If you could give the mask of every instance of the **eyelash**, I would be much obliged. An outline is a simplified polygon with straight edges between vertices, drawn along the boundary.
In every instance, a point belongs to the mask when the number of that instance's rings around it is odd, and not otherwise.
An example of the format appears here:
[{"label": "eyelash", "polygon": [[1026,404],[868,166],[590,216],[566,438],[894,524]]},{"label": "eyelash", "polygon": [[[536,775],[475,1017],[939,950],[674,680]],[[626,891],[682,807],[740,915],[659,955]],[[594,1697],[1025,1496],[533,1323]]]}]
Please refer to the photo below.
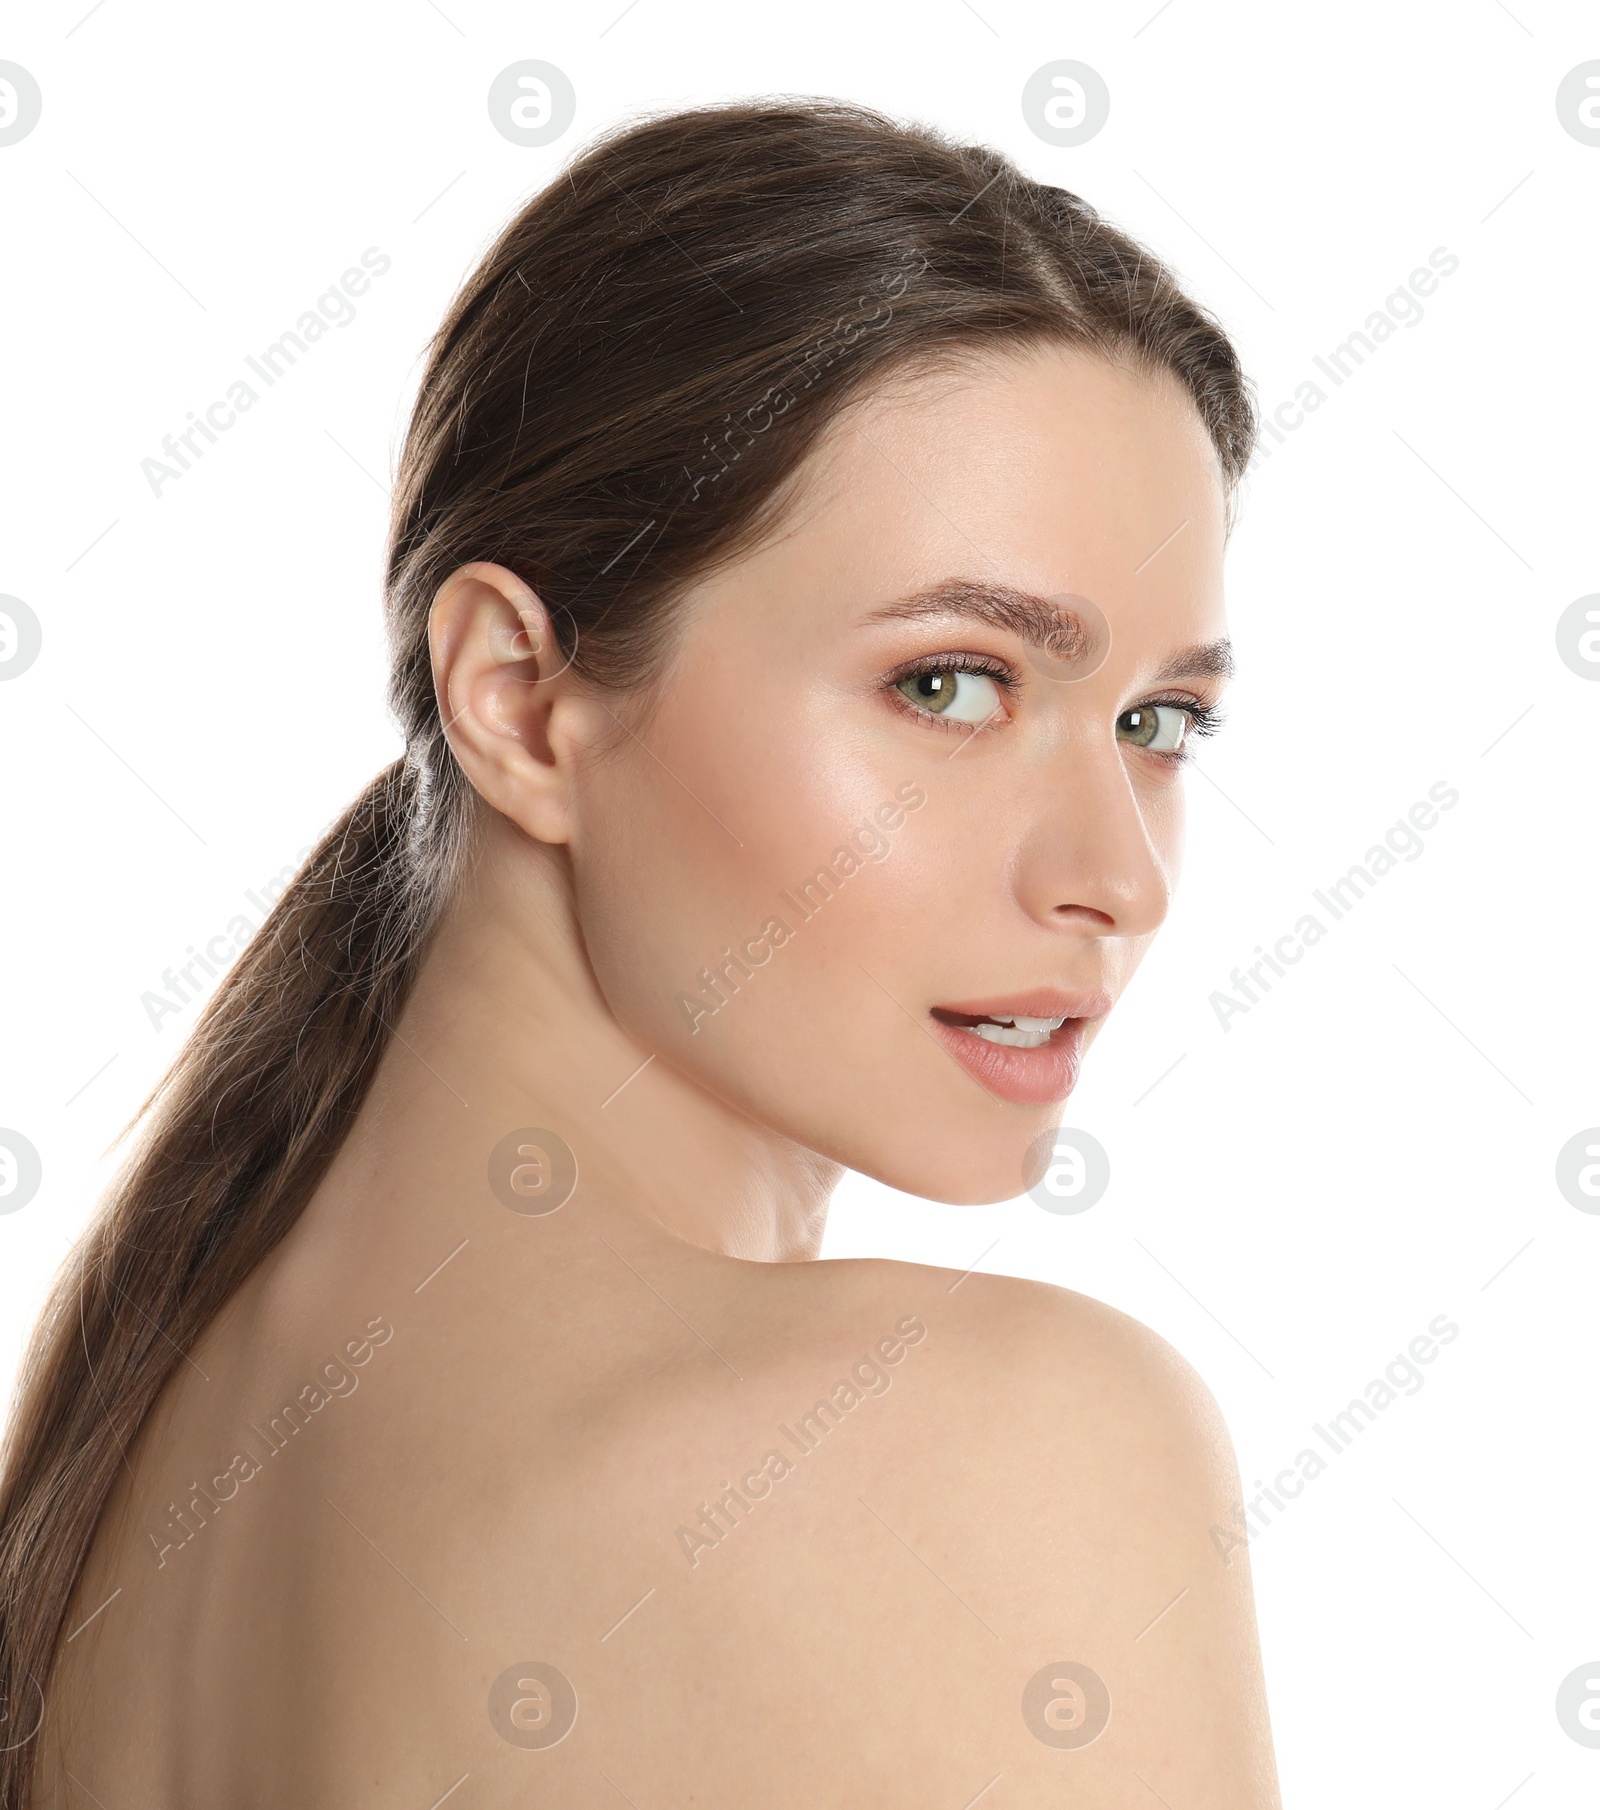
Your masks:
[{"label": "eyelash", "polygon": [[[968,653],[926,655],[892,671],[883,681],[883,688],[898,708],[946,733],[973,734],[974,725],[948,721],[932,712],[917,710],[896,688],[905,681],[928,672],[965,672],[989,677],[1011,695],[1019,689],[1019,677],[1010,665],[991,657]],[[1183,710],[1189,718],[1189,729],[1178,751],[1155,753],[1154,757],[1176,768],[1192,760],[1191,738],[1213,736],[1223,727],[1227,717],[1221,706],[1205,702],[1189,694],[1168,694],[1142,699],[1128,709],[1162,705]]]},{"label": "eyelash", "polygon": [[1222,728],[1227,718],[1220,705],[1208,704],[1188,694],[1159,696],[1143,700],[1132,708],[1139,708],[1145,705],[1165,705],[1183,710],[1189,718],[1189,728],[1178,751],[1157,755],[1174,766],[1184,766],[1193,759],[1193,741],[1201,737],[1213,736]]}]

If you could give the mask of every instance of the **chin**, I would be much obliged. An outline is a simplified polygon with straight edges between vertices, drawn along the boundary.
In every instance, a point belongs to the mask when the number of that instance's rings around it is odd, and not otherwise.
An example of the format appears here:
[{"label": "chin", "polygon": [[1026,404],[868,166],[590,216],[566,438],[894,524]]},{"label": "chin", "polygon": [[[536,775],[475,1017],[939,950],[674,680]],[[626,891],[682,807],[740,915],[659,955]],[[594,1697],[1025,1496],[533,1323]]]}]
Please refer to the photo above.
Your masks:
[{"label": "chin", "polygon": [[902,1193],[944,1205],[985,1206],[1008,1202],[1026,1194],[1038,1175],[1027,1172],[1039,1137],[1055,1128],[1060,1116],[1060,1107],[1018,1113],[1016,1122],[1002,1133],[992,1125],[961,1130],[959,1119],[947,1119],[934,1126],[897,1127],[893,1148],[885,1148],[882,1141],[837,1158],[854,1170]]}]

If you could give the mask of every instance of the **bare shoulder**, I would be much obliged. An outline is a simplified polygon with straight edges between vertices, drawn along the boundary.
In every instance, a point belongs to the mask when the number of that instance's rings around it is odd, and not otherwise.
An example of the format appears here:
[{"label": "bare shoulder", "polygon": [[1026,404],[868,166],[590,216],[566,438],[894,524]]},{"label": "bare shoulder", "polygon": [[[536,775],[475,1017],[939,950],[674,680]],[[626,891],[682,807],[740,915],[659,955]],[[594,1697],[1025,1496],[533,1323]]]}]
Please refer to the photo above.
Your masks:
[{"label": "bare shoulder", "polygon": [[1239,1480],[1231,1442],[1215,1397],[1187,1360],[1149,1327],[1093,1298],[1037,1281],[873,1263],[848,1284],[923,1329],[894,1367],[896,1403],[851,1482],[874,1521],[878,1564],[905,1568],[906,1613],[930,1578],[965,1610],[977,1660],[991,1640],[998,1736],[1011,1716],[1013,1761],[1044,1780],[1059,1768],[1048,1752],[1095,1743],[1076,1773],[1087,1803],[1130,1801],[1141,1777],[1164,1799],[1204,1810],[1267,1810],[1278,1802],[1248,1561],[1232,1530]]},{"label": "bare shoulder", "polygon": [[978,1414],[1001,1437],[1019,1437],[1039,1463],[1071,1462],[1087,1440],[1130,1464],[1158,1445],[1167,1476],[1178,1462],[1190,1465],[1196,1488],[1231,1487],[1235,1462],[1223,1418],[1211,1390],[1183,1355],[1145,1324],[1093,1297],[1041,1281],[986,1273],[964,1273],[893,1261],[867,1260],[836,1266],[855,1273],[840,1280],[855,1316],[865,1324],[864,1304],[876,1300],[878,1319],[915,1318],[921,1367],[938,1373],[939,1412]]},{"label": "bare shoulder", "polygon": [[[1087,1566],[1101,1579],[1125,1575],[1129,1606],[1162,1577],[1199,1598],[1228,1600],[1234,1620],[1253,1629],[1247,1554],[1235,1535],[1238,1465],[1221,1408],[1194,1366],[1166,1340],[1135,1318],[1087,1295],[1036,1280],[871,1260],[840,1265],[827,1285],[840,1299],[864,1361],[839,1387],[837,1399],[848,1400],[877,1378],[896,1398],[874,1443],[895,1475],[908,1478],[952,1521],[984,1528],[984,1550],[998,1561],[1016,1557],[1019,1588],[1055,1592],[1061,1610],[1075,1614]],[[808,1340],[786,1362],[798,1390],[801,1363],[818,1373]],[[814,1339],[830,1316],[815,1316]],[[1048,1577],[1035,1561],[1050,1560]]]}]

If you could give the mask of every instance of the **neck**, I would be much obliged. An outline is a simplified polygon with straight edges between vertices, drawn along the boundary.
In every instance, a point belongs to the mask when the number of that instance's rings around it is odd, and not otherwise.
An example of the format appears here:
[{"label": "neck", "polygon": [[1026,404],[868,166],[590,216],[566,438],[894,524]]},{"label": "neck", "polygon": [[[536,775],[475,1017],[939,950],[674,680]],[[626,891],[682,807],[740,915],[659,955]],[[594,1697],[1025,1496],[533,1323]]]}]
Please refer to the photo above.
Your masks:
[{"label": "neck", "polygon": [[396,1178],[437,1174],[443,1164],[481,1174],[494,1145],[510,1131],[533,1125],[557,1132],[576,1154],[584,1204],[687,1244],[753,1262],[815,1259],[840,1166],[763,1127],[698,1087],[620,1027],[599,990],[580,935],[566,851],[533,842],[496,814],[488,822],[480,859],[445,916],[381,1065],[364,1115],[383,1123],[382,1166]]}]

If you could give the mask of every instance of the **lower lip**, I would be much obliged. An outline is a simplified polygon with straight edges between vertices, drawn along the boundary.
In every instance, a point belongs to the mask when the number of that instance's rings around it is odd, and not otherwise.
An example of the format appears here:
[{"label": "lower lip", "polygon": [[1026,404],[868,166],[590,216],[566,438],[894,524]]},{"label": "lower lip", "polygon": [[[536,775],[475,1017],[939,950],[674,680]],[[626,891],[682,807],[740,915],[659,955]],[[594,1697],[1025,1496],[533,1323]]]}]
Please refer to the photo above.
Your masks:
[{"label": "lower lip", "polygon": [[932,1029],[941,1042],[990,1094],[1010,1102],[1027,1105],[1057,1104],[1068,1098],[1077,1083],[1082,1057],[1083,1035],[1086,1019],[1069,1019],[1052,1034],[1048,1043],[1032,1049],[991,1042],[961,1027],[931,1019]]}]

